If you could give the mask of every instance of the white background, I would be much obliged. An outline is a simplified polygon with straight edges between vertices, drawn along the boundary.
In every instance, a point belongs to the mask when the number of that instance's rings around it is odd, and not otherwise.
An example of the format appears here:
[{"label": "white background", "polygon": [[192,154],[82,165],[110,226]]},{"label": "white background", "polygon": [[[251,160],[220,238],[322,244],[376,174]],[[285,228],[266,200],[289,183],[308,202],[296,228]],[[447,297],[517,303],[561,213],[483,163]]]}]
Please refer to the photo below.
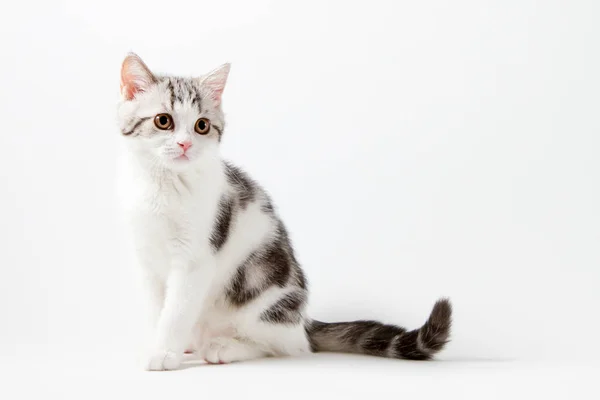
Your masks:
[{"label": "white background", "polygon": [[[514,398],[569,393],[592,398],[600,353],[600,160],[600,5],[598,1],[469,0],[387,1],[119,1],[93,2],[73,1],[12,1],[0,15],[0,171],[0,235],[0,366],[4,379],[22,390],[36,389],[84,398],[105,392],[157,397],[192,394],[211,396],[299,393],[377,393]],[[373,317],[414,328],[423,323],[436,298],[449,295],[456,309],[453,340],[438,362],[420,363],[347,356],[324,355],[294,360],[266,360],[222,367],[201,367],[165,374],[137,372],[132,362],[136,311],[131,289],[133,275],[116,212],[114,183],[119,135],[116,123],[120,62],[130,49],[138,53],[154,71],[188,75],[201,74],[229,60],[233,67],[223,100],[228,122],[222,147],[224,155],[246,169],[271,192],[289,229],[312,287],[311,314],[326,321]]]}]

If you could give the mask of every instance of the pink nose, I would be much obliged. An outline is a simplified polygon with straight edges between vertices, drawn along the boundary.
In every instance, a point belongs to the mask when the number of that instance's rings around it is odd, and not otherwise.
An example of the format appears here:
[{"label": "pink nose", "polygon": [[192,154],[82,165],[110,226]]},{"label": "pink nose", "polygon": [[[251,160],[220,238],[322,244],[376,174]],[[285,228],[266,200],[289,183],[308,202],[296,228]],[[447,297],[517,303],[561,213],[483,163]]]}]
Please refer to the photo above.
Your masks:
[{"label": "pink nose", "polygon": [[190,141],[186,141],[182,142],[178,142],[178,145],[183,149],[184,153],[192,146],[192,142]]}]

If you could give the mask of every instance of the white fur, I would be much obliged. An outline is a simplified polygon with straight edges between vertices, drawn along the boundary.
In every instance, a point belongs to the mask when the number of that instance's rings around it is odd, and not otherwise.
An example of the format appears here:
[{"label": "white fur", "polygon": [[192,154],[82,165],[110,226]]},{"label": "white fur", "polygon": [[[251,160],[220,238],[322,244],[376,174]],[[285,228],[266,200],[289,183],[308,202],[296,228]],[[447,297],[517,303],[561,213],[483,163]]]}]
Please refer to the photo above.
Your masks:
[{"label": "white fur", "polygon": [[[260,209],[257,204],[251,204],[233,220],[228,241],[216,255],[212,255],[208,240],[216,214],[218,200],[226,185],[220,165],[216,162],[209,171],[169,172],[164,170],[160,176],[138,173],[129,185],[130,214],[138,259],[144,274],[152,327],[155,331],[146,367],[151,370],[174,369],[178,367],[184,350],[191,347],[209,362],[232,362],[269,355],[293,355],[310,352],[302,326],[268,325],[258,319],[260,314],[278,299],[288,288],[271,287],[248,306],[236,309],[227,304],[224,294],[225,286],[243,260],[268,237],[274,234],[274,224]],[[252,341],[252,345],[241,343],[233,337],[246,337]],[[179,178],[188,180],[186,190],[180,187]],[[131,165],[129,170],[136,171],[135,165]]]},{"label": "white fur", "polygon": [[[260,321],[259,315],[285,293],[286,288],[272,287],[249,304],[239,308],[232,307],[225,299],[225,288],[238,267],[250,253],[275,234],[275,222],[254,202],[237,214],[231,224],[228,240],[218,253],[214,254],[209,241],[218,209],[218,203],[223,193],[233,189],[228,186],[218,149],[218,140],[194,134],[193,124],[200,117],[209,117],[223,124],[219,103],[228,69],[226,65],[226,71],[221,71],[218,79],[209,80],[211,93],[219,92],[219,99],[201,115],[191,104],[183,103],[171,111],[166,108],[169,100],[160,88],[151,88],[139,94],[134,101],[123,101],[118,112],[122,131],[129,129],[134,117],[150,117],[163,112],[172,112],[176,128],[172,134],[155,132],[147,137],[124,137],[127,149],[120,171],[122,200],[132,226],[132,236],[145,289],[150,335],[150,341],[144,368],[151,370],[165,370],[178,368],[185,350],[191,346],[209,362],[231,362],[272,355],[294,355],[310,352],[302,324],[292,326],[267,324]],[[172,159],[182,153],[175,142],[183,139],[192,141],[188,161],[176,162]],[[152,121],[147,121],[148,129],[153,130]],[[262,277],[254,276],[258,283]]]}]

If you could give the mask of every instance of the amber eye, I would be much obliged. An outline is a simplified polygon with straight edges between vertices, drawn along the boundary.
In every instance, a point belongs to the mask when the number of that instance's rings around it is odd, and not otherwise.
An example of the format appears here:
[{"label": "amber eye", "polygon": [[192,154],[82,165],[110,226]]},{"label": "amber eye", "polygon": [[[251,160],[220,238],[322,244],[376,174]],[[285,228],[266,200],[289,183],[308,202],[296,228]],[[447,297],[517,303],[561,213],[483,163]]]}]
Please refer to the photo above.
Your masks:
[{"label": "amber eye", "polygon": [[204,118],[199,118],[201,119],[198,119],[195,125],[195,131],[199,134],[204,135],[208,133],[210,129],[210,122],[208,119]]},{"label": "amber eye", "polygon": [[169,114],[163,113],[165,114],[158,114],[154,119],[155,126],[159,129],[163,130],[167,130],[172,128],[173,127],[173,123],[172,118]]}]

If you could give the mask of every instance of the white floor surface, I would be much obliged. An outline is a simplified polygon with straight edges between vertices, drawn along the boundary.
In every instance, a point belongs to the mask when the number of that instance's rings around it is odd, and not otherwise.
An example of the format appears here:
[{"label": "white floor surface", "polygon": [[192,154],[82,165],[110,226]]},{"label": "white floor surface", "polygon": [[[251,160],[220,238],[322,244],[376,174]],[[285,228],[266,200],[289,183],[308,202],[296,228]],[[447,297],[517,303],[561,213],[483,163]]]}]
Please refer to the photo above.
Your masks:
[{"label": "white floor surface", "polygon": [[600,392],[597,382],[600,377],[600,364],[596,362],[529,362],[505,360],[444,360],[429,362],[411,362],[350,355],[320,354],[302,358],[270,359],[227,365],[209,365],[189,360],[182,370],[167,372],[143,372],[117,358],[92,359],[73,361],[73,356],[54,361],[34,359],[8,360],[0,366],[0,372],[5,384],[0,385],[0,399],[40,398],[85,399],[188,399],[218,398],[303,399],[373,398],[384,394],[387,398],[504,399],[600,399]]}]

